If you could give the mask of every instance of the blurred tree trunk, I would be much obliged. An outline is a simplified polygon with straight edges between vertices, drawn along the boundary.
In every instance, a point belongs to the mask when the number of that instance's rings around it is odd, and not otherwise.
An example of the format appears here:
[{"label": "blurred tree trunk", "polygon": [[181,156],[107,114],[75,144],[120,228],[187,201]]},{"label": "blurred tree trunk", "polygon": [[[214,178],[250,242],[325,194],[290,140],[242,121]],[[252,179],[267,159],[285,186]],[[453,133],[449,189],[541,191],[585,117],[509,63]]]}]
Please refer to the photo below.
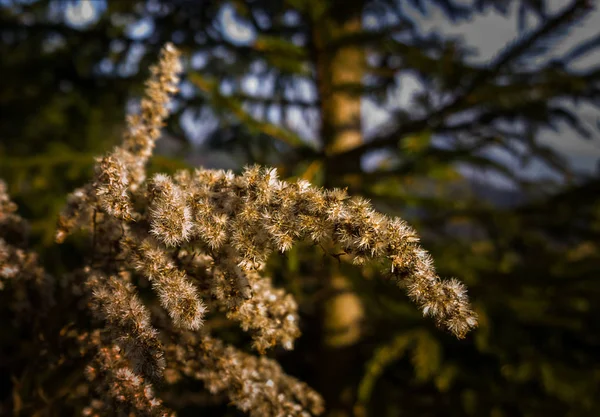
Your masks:
[{"label": "blurred tree trunk", "polygon": [[[320,135],[325,155],[324,166],[324,184],[327,188],[341,185],[334,165],[329,162],[332,156],[360,145],[363,139],[361,128],[361,96],[351,91],[357,91],[356,86],[361,86],[365,68],[365,54],[362,46],[353,46],[334,47],[336,39],[360,31],[362,18],[362,1],[346,2],[333,2],[325,16],[315,19],[312,34],[317,72],[316,76],[321,108],[321,127]],[[323,317],[323,347],[319,372],[321,373],[321,389],[327,403],[328,415],[338,417],[350,415],[353,402],[352,390],[347,389],[356,359],[356,346],[361,336],[361,324],[364,314],[361,300],[353,290],[351,281],[342,273],[341,266],[334,262],[328,278],[326,276],[328,296],[322,307]]]}]

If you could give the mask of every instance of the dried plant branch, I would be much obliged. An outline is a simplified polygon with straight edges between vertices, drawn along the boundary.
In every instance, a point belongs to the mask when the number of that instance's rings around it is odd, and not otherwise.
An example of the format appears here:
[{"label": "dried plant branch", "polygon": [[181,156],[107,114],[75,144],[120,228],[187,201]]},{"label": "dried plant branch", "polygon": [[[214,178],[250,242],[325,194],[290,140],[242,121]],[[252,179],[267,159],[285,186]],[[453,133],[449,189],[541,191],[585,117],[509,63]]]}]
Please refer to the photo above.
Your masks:
[{"label": "dried plant branch", "polygon": [[167,347],[167,355],[169,362],[175,364],[176,372],[203,381],[208,390],[214,394],[226,392],[231,402],[239,409],[246,412],[252,417],[272,416],[277,417],[291,416],[306,417],[320,414],[325,410],[322,398],[304,383],[284,373],[278,363],[265,357],[254,357],[207,335],[200,338],[189,334],[183,336],[174,344]]},{"label": "dried plant branch", "polygon": [[43,315],[55,302],[53,295],[53,280],[39,263],[37,254],[24,248],[26,240],[26,236],[28,227],[24,220],[16,214],[17,206],[10,200],[5,183],[0,180],[0,291],[9,286],[12,294],[10,301],[12,310],[22,319],[29,319],[36,315]]},{"label": "dried plant branch", "polygon": [[[405,221],[377,213],[365,199],[348,197],[344,191],[318,189],[303,180],[288,182],[278,179],[275,169],[247,167],[241,175],[213,170],[180,171],[172,177],[160,173],[146,180],[146,165],[167,115],[170,96],[176,92],[181,68],[178,51],[170,44],[162,50],[159,63],[152,68],[139,114],[129,116],[122,144],[96,162],[93,180],[71,194],[59,218],[56,239],[59,243],[78,228],[92,233],[92,263],[79,273],[87,308],[102,320],[92,347],[97,351],[86,372],[100,397],[92,401],[84,414],[92,416],[107,410],[154,416],[171,415],[149,384],[184,376],[201,380],[210,392],[225,394],[235,406],[253,416],[307,416],[323,412],[323,399],[307,385],[285,374],[276,362],[263,356],[252,356],[214,338],[202,326],[208,311],[219,311],[253,335],[253,347],[261,354],[276,344],[290,350],[300,333],[297,302],[260,273],[272,251],[288,251],[295,243],[306,239],[318,245],[336,246],[358,266],[370,260],[383,263],[422,311],[460,338],[478,324],[462,284],[455,280],[441,280],[436,274],[430,255],[420,246],[417,234]],[[34,256],[0,238],[0,285],[17,276],[41,286],[51,281],[37,265]],[[4,187],[0,182],[0,231],[13,230],[18,232],[23,228]],[[156,297],[141,293],[137,280],[148,280]]]},{"label": "dried plant branch", "polygon": [[152,417],[174,417],[175,413],[163,406],[162,401],[156,397],[152,385],[128,366],[122,355],[119,347],[114,345],[110,346],[99,344],[96,355],[86,370],[86,376],[102,399],[93,401],[90,406],[84,410],[84,415],[103,415],[107,412],[113,413],[117,410],[124,415],[142,415]]}]

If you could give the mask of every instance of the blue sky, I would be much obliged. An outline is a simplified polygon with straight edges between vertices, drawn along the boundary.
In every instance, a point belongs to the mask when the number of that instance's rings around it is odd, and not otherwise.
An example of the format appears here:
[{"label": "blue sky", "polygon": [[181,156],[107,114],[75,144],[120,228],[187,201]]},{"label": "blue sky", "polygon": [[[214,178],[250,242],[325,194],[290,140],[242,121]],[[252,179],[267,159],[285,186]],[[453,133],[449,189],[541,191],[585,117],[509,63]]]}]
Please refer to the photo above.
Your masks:
[{"label": "blue sky", "polygon": [[[454,26],[449,24],[439,11],[433,11],[432,16],[422,22],[423,27],[430,30],[437,29],[447,34],[463,36],[467,44],[472,45],[479,50],[479,59],[487,61],[492,57],[509,41],[515,39],[518,35],[515,9],[510,18],[506,19],[499,15],[491,12],[478,17],[472,21]],[[600,133],[597,128],[591,129],[594,134],[591,140],[583,139],[569,128],[565,128],[559,133],[548,131],[541,136],[542,141],[549,144],[566,155],[573,166],[580,170],[589,172],[595,170],[600,156]],[[586,18],[556,49],[555,54],[561,54],[583,40],[600,34],[600,8],[596,8]],[[588,126],[594,127],[600,119],[600,110],[596,108],[582,107],[577,110]],[[595,52],[578,61],[576,67],[582,69],[600,63],[600,52]],[[552,0],[548,2],[550,11],[557,12],[571,2],[560,0]]]}]

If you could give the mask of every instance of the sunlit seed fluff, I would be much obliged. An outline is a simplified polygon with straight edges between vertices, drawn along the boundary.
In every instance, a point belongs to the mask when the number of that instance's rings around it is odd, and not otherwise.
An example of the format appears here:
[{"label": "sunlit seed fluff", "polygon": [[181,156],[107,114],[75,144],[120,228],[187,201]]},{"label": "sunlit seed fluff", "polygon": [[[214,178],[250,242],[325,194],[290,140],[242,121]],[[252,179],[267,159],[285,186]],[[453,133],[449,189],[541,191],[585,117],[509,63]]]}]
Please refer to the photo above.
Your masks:
[{"label": "sunlit seed fluff", "polygon": [[288,251],[296,241],[308,238],[317,243],[329,240],[351,255],[352,262],[359,265],[373,259],[387,259],[391,261],[391,269],[401,285],[406,286],[412,299],[439,323],[454,332],[455,325],[448,327],[449,317],[454,315],[470,329],[476,321],[461,285],[454,281],[450,282],[442,281],[436,274],[431,257],[418,243],[419,239],[415,231],[402,219],[391,219],[374,211],[369,202],[360,198],[349,198],[344,190],[325,191],[312,188],[305,183],[286,183],[277,179],[275,171],[254,166],[246,168],[240,177],[220,171],[197,170],[193,176],[179,176],[182,190],[191,190],[195,198],[190,206],[194,225],[194,238],[204,242],[214,251],[229,246],[235,250],[234,261],[242,270],[248,271],[263,266],[273,250]]},{"label": "sunlit seed fluff", "polygon": [[240,322],[241,328],[252,330],[253,346],[260,352],[264,352],[269,348],[278,344],[289,350],[293,345],[293,341],[301,334],[298,325],[297,304],[293,297],[280,289],[273,288],[270,279],[262,278],[255,273],[248,273],[247,279],[252,288],[252,297],[245,300],[235,309],[229,310],[227,314],[228,318]]},{"label": "sunlit seed fluff", "polygon": [[206,308],[200,299],[196,289],[186,278],[185,272],[174,270],[160,277],[162,278],[153,282],[158,293],[161,304],[169,314],[176,327],[192,330],[198,330],[202,325]]},{"label": "sunlit seed fluff", "polygon": [[206,307],[201,300],[197,290],[193,284],[189,282],[185,272],[177,268],[167,254],[165,249],[156,244],[152,239],[146,239],[133,249],[132,260],[137,270],[147,277],[157,293],[161,305],[168,313],[176,327],[192,330],[198,330],[202,325]]},{"label": "sunlit seed fluff", "polygon": [[94,410],[103,415],[107,413],[113,413],[117,410],[124,415],[143,415],[151,417],[174,417],[174,413],[163,406],[162,401],[156,397],[150,383],[141,375],[135,372],[123,358],[120,349],[114,345],[104,345],[97,342],[96,354],[86,369],[85,373],[88,380],[93,383],[95,394],[100,395],[101,401],[96,399],[84,411],[84,415],[99,415]]},{"label": "sunlit seed fluff", "polygon": [[[199,330],[207,308],[200,298],[202,293],[211,308],[238,322],[242,329],[251,333],[254,348],[261,353],[276,344],[290,350],[299,334],[297,304],[292,296],[272,287],[271,281],[259,275],[274,250],[287,251],[298,241],[311,240],[325,249],[334,247],[355,264],[377,261],[384,263],[422,312],[460,338],[477,325],[477,317],[471,309],[464,287],[457,281],[440,279],[427,252],[420,245],[416,232],[401,219],[392,219],[376,212],[367,200],[349,197],[345,190],[322,190],[302,181],[289,183],[278,179],[275,170],[253,166],[236,176],[232,172],[197,169],[193,173],[180,172],[171,177],[160,173],[146,181],[146,165],[168,113],[170,96],[176,91],[180,66],[178,52],[171,44],[163,49],[159,64],[153,67],[138,114],[127,118],[128,127],[121,146],[97,162],[94,181],[72,194],[59,222],[59,239],[79,227],[92,231],[97,264],[111,272],[88,281],[93,294],[92,309],[99,311],[106,322],[105,328],[133,365],[132,372],[121,370],[110,381],[121,380],[129,391],[116,384],[106,397],[129,405],[127,395],[142,400],[134,413],[145,414],[157,403],[144,379],[163,368],[162,351],[147,308],[136,295],[135,288],[127,277],[114,275],[116,270],[134,271],[146,277],[157,297],[148,297],[148,304],[160,304],[161,308],[152,308],[156,325],[165,331],[165,344],[171,337],[179,341],[168,349],[174,373],[202,380],[209,391],[225,393],[234,405],[253,416],[303,416],[323,410],[321,397],[300,382],[285,375],[276,363],[265,357],[257,358],[225,345],[205,334],[206,328],[194,333],[180,330]],[[197,262],[196,251],[206,259]],[[10,268],[4,274],[14,274]]]},{"label": "sunlit seed fluff", "polygon": [[185,344],[192,347],[182,351],[175,348],[166,349],[169,359],[182,365],[183,372],[189,377],[200,380],[212,394],[225,393],[233,405],[251,417],[277,416],[300,417],[321,414],[324,410],[323,399],[303,382],[285,374],[277,362],[269,358],[252,356],[209,336],[203,336],[199,344],[195,340]]},{"label": "sunlit seed fluff", "polygon": [[125,137],[124,144],[124,149],[138,155],[144,160],[150,157],[156,140],[160,134],[164,119],[168,114],[167,106],[171,95],[177,92],[178,74],[182,70],[181,63],[179,58],[180,54],[172,44],[168,44],[162,49],[159,63],[151,68],[151,77],[146,84],[145,96],[140,105],[142,112],[138,117],[128,119],[128,132]]},{"label": "sunlit seed fluff", "polygon": [[193,227],[191,210],[186,204],[185,195],[181,188],[174,183],[169,177],[163,174],[157,174],[153,178],[149,186],[150,202],[150,209],[149,214],[151,226],[150,232],[158,239],[168,246],[174,246],[189,239]]},{"label": "sunlit seed fluff", "polygon": [[128,187],[129,183],[127,170],[121,161],[114,155],[107,155],[109,156],[97,159],[95,188],[96,194],[100,208],[110,215],[117,218],[127,220],[131,219],[132,205],[128,193]]},{"label": "sunlit seed fluff", "polygon": [[[96,172],[109,175],[108,181],[101,180],[97,185],[90,184],[75,191],[68,198],[68,203],[59,216],[56,237],[56,242],[61,243],[75,229],[80,227],[89,228],[96,209],[105,210],[109,215],[128,220],[132,215],[130,202],[126,197],[126,191],[136,192],[145,178],[145,166],[152,153],[154,143],[158,138],[166,116],[168,116],[168,104],[171,96],[177,91],[178,73],[182,70],[180,54],[172,44],[168,44],[162,49],[159,63],[151,68],[151,78],[147,84],[141,114],[127,116],[127,127],[121,146],[116,148],[104,161],[117,168],[120,173],[116,176],[104,169],[102,159],[96,163]],[[122,167],[126,169],[127,175],[123,172]]]},{"label": "sunlit seed fluff", "polygon": [[135,368],[149,377],[153,378],[161,374],[165,365],[161,347],[156,330],[152,327],[149,312],[137,296],[135,288],[121,277],[111,276],[107,277],[97,271],[87,269],[88,279],[86,283],[92,294],[92,301],[91,308],[99,317],[105,320],[108,326],[112,327],[115,335],[121,335],[117,339]]},{"label": "sunlit seed fluff", "polygon": [[8,287],[14,295],[4,299],[6,303],[5,307],[15,313],[13,325],[20,326],[29,325],[28,321],[37,315],[44,315],[55,302],[54,282],[38,262],[38,257],[36,253],[24,248],[28,226],[26,222],[16,213],[17,207],[8,194],[6,184],[0,179],[0,293]]}]

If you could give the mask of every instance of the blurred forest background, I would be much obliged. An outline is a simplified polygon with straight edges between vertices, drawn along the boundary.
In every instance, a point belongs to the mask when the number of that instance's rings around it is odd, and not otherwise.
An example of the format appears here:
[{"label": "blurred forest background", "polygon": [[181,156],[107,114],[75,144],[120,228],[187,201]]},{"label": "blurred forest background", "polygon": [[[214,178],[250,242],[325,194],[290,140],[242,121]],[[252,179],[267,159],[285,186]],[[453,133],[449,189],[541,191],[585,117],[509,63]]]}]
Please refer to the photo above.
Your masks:
[{"label": "blurred forest background", "polygon": [[[169,172],[186,167],[224,168],[239,171],[246,164],[258,163],[277,167],[282,178],[304,178],[319,186],[348,188],[349,194],[366,196],[382,212],[407,218],[421,234],[441,276],[462,279],[480,317],[480,328],[460,342],[423,319],[400,290],[378,278],[377,268],[358,269],[307,244],[271,260],[269,270],[277,284],[285,287],[299,300],[303,334],[293,352],[273,352],[287,370],[324,394],[331,416],[381,417],[412,416],[600,416],[600,177],[595,168],[595,155],[600,155],[600,16],[593,0],[263,0],[241,1],[166,0],[126,1],[0,0],[0,178],[5,179],[22,215],[31,222],[31,241],[49,271],[57,276],[81,264],[85,247],[74,242],[58,247],[52,244],[56,218],[69,192],[91,178],[93,157],[105,153],[120,141],[126,107],[136,105],[150,66],[164,42],[173,41],[185,55],[184,81],[150,169]],[[22,404],[20,415],[68,415],[68,378],[35,368],[36,343],[26,331],[16,335],[0,324],[0,404]],[[171,398],[183,415],[236,416],[236,410],[200,394],[202,387],[195,387],[196,395]],[[508,39],[494,38],[498,21],[511,28]],[[499,47],[492,51],[476,47],[483,37]]]}]

